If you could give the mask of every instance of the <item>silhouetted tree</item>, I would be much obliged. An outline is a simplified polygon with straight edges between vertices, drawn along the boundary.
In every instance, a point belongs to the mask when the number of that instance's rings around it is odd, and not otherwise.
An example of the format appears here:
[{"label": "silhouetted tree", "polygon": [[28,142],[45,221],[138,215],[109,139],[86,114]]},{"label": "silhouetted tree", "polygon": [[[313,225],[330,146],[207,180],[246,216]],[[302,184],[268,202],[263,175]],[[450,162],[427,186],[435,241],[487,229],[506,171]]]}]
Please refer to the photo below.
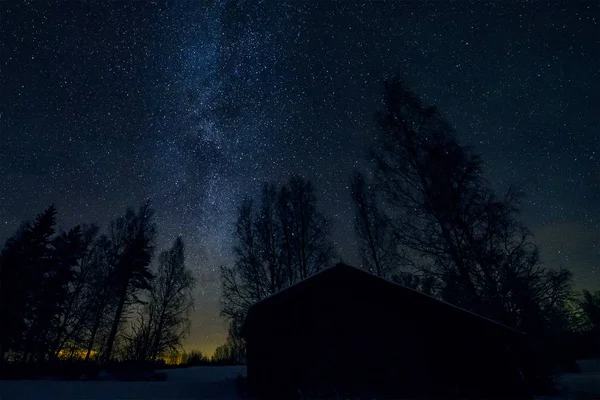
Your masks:
[{"label": "silhouetted tree", "polygon": [[589,340],[584,340],[589,343],[591,351],[595,356],[600,358],[600,291],[592,292],[583,289],[581,297],[577,301],[579,316],[579,328],[585,337],[589,338]]},{"label": "silhouetted tree", "polygon": [[[60,357],[80,357],[84,355],[87,361],[94,353],[102,352],[106,360],[110,359],[118,330],[125,320],[126,312],[132,304],[139,303],[138,294],[141,290],[149,290],[152,276],[147,267],[152,258],[155,229],[152,209],[145,203],[136,214],[131,208],[121,217],[112,223],[109,235],[98,236],[98,228],[94,225],[77,226],[69,231],[56,233],[55,208],[51,206],[38,216],[33,223],[25,223],[15,235],[7,241],[0,254],[0,316],[2,323],[0,338],[0,357],[3,363],[8,353],[9,360],[42,362]],[[182,338],[181,329],[186,324],[193,282],[191,275],[183,266],[183,243],[179,239],[170,251],[162,254],[159,268],[160,276],[153,287],[151,299],[153,323],[149,332],[149,358],[153,359],[166,351]]]},{"label": "silhouetted tree", "polygon": [[221,345],[216,348],[215,352],[212,357],[211,361],[216,364],[224,365],[225,364],[232,364],[232,353],[230,345],[226,343]]},{"label": "silhouetted tree", "polygon": [[122,344],[119,350],[117,351],[119,359],[130,361],[146,361],[150,360],[152,333],[152,316],[142,310],[136,310],[137,318],[134,319],[131,324],[130,331],[122,335]]},{"label": "silhouetted tree", "polygon": [[277,190],[274,184],[265,184],[263,188],[259,212],[254,221],[254,234],[256,237],[256,255],[265,279],[265,289],[267,294],[275,293],[285,287],[289,281],[290,269],[289,263],[286,262],[287,256],[282,247],[282,227],[280,223],[278,211],[278,195]]},{"label": "silhouetted tree", "polygon": [[55,235],[55,206],[50,206],[31,224],[25,224],[15,236],[7,241],[2,253],[2,280],[1,303],[3,328],[3,348],[11,351],[12,355],[27,361],[43,361],[53,356],[53,345],[61,333],[60,315],[67,305],[69,286],[73,278],[73,268],[82,249],[81,230],[78,226],[68,232]]},{"label": "silhouetted tree", "polygon": [[253,215],[252,200],[244,199],[238,210],[238,216],[235,227],[234,238],[235,242],[234,251],[236,258],[234,268],[221,266],[222,302],[222,314],[229,319],[243,320],[248,308],[255,302],[263,298],[263,288],[262,275],[259,270],[255,244],[255,232],[253,228]]},{"label": "silhouetted tree", "polygon": [[245,358],[246,346],[244,341],[241,335],[242,321],[241,321],[235,319],[230,321],[227,340],[226,342],[229,347],[231,355],[231,359],[234,364],[241,364],[245,362]]},{"label": "silhouetted tree", "polygon": [[128,209],[124,215],[116,220],[111,224],[111,233],[110,238],[112,247],[114,266],[112,282],[115,286],[118,300],[110,332],[107,341],[103,356],[105,360],[110,360],[114,344],[127,301],[138,302],[137,293],[141,290],[149,290],[152,275],[148,268],[154,252],[154,241],[156,229],[153,219],[153,211],[148,203],[141,205],[136,215],[133,209]]},{"label": "silhouetted tree", "polygon": [[287,184],[281,188],[279,198],[280,221],[283,233],[283,245],[286,252],[292,255],[287,257],[291,262],[290,280],[293,282],[304,279],[331,264],[334,257],[334,251],[329,236],[329,224],[325,217],[317,208],[316,197],[312,183],[298,175],[292,175],[289,179]]},{"label": "silhouetted tree", "polygon": [[193,290],[195,286],[195,281],[192,271],[185,266],[184,247],[183,240],[178,238],[169,251],[162,253],[159,259],[159,266],[158,277],[152,289],[152,300],[150,304],[154,304],[158,318],[155,331],[153,335],[153,348],[152,359],[155,360],[157,356],[162,355],[171,350],[176,350],[184,338],[189,328],[189,317],[194,305]]},{"label": "silhouetted tree", "polygon": [[25,223],[14,236],[8,239],[2,251],[2,271],[0,293],[0,308],[2,327],[0,331],[2,346],[2,360],[7,351],[11,359],[24,359],[28,350],[25,340],[25,335],[33,318],[34,300],[34,289],[39,283],[42,269],[39,265],[43,256],[47,254],[50,243],[50,239],[54,233],[54,207],[50,207],[44,213],[39,215],[33,224]]},{"label": "silhouetted tree", "polygon": [[89,318],[87,306],[88,285],[95,270],[99,268],[99,253],[96,249],[96,241],[99,229],[97,225],[85,225],[81,227],[81,232],[78,238],[78,251],[71,253],[75,258],[75,265],[72,278],[69,283],[67,289],[67,296],[66,303],[57,316],[58,323],[58,327],[52,348],[54,356],[58,356],[67,344],[73,350],[81,349],[84,339],[84,331]]},{"label": "silhouetted tree", "polygon": [[580,309],[582,320],[582,325],[583,329],[600,333],[600,290],[593,293],[587,290],[583,290],[581,297],[577,302]]},{"label": "silhouetted tree", "polygon": [[198,350],[192,350],[189,354],[185,354],[183,358],[182,363],[186,364],[189,366],[197,366],[204,365],[208,364],[210,360],[200,351]]},{"label": "silhouetted tree", "polygon": [[417,290],[423,293],[431,296],[435,294],[435,278],[430,275],[418,275],[418,274],[405,271],[400,271],[391,276],[391,280],[397,283],[407,287],[414,290]]},{"label": "silhouetted tree", "polygon": [[27,361],[44,361],[46,350],[48,346],[48,335],[51,328],[53,314],[60,306],[60,298],[64,296],[64,289],[62,285],[68,283],[69,265],[57,265],[56,255],[54,247],[55,220],[56,210],[52,205],[43,213],[39,215],[29,231],[31,241],[37,245],[32,248],[34,252],[30,263],[27,267],[33,278],[29,287],[29,304],[28,315],[26,316],[27,326],[24,332],[24,339],[27,352]]},{"label": "silhouetted tree", "polygon": [[182,238],[177,238],[170,250],[160,253],[158,272],[156,277],[152,283],[149,302],[146,307],[150,322],[150,348],[149,357],[153,362],[159,356],[164,356],[167,352],[178,350],[189,328],[189,315],[193,308],[193,290],[195,286],[195,280],[191,271],[185,265],[184,245]]},{"label": "silhouetted tree", "polygon": [[379,115],[379,122],[382,129],[373,152],[379,188],[392,212],[394,233],[399,245],[409,257],[405,260],[412,268],[433,277],[441,283],[440,295],[447,301],[528,331],[537,330],[546,323],[550,310],[563,307],[570,291],[570,273],[565,270],[555,271],[546,269],[539,263],[538,252],[526,227],[517,220],[520,194],[511,187],[502,199],[498,199],[482,176],[480,159],[472,150],[457,143],[453,130],[434,107],[424,107],[416,96],[396,78],[385,83],[385,109]]},{"label": "silhouetted tree", "polygon": [[364,267],[378,276],[389,278],[392,274],[397,273],[400,267],[400,259],[394,238],[389,218],[380,209],[377,203],[376,192],[366,183],[364,175],[356,171],[351,180],[351,195],[355,209],[354,226],[359,242],[359,253]]},{"label": "silhouetted tree", "polygon": [[567,269],[551,270],[542,266],[531,233],[519,220],[520,193],[512,187],[499,199],[483,177],[481,160],[471,149],[458,143],[452,128],[434,107],[424,107],[416,96],[397,78],[385,82],[385,107],[377,116],[381,128],[373,151],[377,185],[388,206],[396,240],[402,254],[407,256],[402,260],[411,270],[434,279],[435,294],[447,301],[527,332],[531,340],[529,360],[538,360],[525,366],[528,375],[533,376],[536,388],[548,385],[556,364],[552,354],[556,328],[561,326],[572,283],[572,275]]},{"label": "silhouetted tree", "polygon": [[89,360],[93,353],[98,355],[101,354],[112,325],[112,320],[118,299],[116,295],[116,289],[113,282],[115,264],[113,258],[112,246],[110,240],[107,235],[102,235],[97,239],[93,250],[93,255],[95,267],[89,276],[86,285],[86,323],[84,329],[83,338],[85,353],[85,360]]},{"label": "silhouetted tree", "polygon": [[[2,250],[0,262],[1,266],[0,297],[0,320],[2,324],[0,331],[1,355],[4,362],[5,352],[12,353],[12,358],[24,350],[23,335],[27,327],[26,317],[31,307],[29,293],[33,278],[31,268],[33,252],[31,248],[40,246],[29,239],[29,232],[31,228],[28,224],[24,224],[17,233],[7,241]],[[41,249],[36,249],[35,252],[41,252]]]},{"label": "silhouetted tree", "polygon": [[[236,262],[234,267],[221,267],[222,295],[222,314],[234,323],[230,335],[236,335],[249,307],[256,302],[316,272],[330,264],[334,256],[333,246],[330,241],[328,223],[322,213],[318,211],[316,198],[312,184],[301,177],[294,175],[277,191],[274,184],[266,184],[262,189],[260,206],[257,211],[251,199],[245,198],[239,207],[234,236]],[[241,338],[235,337],[242,349]]]}]

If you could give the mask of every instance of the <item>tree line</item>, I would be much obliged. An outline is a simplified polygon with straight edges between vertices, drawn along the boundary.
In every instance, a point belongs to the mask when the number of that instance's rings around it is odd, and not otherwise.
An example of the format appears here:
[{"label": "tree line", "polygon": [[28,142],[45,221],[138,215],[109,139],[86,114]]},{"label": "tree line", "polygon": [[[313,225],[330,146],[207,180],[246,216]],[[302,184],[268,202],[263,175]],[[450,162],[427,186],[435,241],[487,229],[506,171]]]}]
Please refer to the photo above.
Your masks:
[{"label": "tree line", "polygon": [[[399,78],[384,81],[382,106],[375,118],[379,132],[367,157],[370,163],[369,170],[353,172],[349,182],[349,193],[355,210],[354,225],[362,269],[526,332],[544,352],[556,354],[556,344],[564,347],[565,336],[575,336],[600,352],[600,292],[575,295],[570,270],[548,268],[540,262],[538,247],[534,244],[531,233],[521,221],[519,215],[522,193],[513,186],[499,196],[484,177],[482,159],[470,147],[459,144],[454,129],[435,107],[423,105],[420,100]],[[266,183],[260,195],[258,204],[247,198],[241,202],[235,227],[235,265],[222,268],[222,314],[231,322],[230,335],[243,353],[243,341],[239,336],[239,327],[249,307],[256,302],[330,265],[335,256],[328,229],[328,221],[318,209],[315,190],[309,181],[295,174],[280,189],[273,183]]]},{"label": "tree line", "polygon": [[212,366],[235,365],[239,364],[240,360],[236,356],[230,343],[226,342],[216,348],[212,356],[210,357],[199,350],[193,350],[189,352],[184,351],[180,353],[173,353],[171,358],[167,360],[168,364],[174,366]]},{"label": "tree line", "polygon": [[151,267],[155,253],[156,227],[153,208],[147,203],[135,210],[131,208],[110,223],[104,234],[96,224],[79,225],[65,232],[56,232],[56,208],[51,206],[37,216],[33,222],[24,223],[14,235],[7,240],[0,254],[0,319],[2,326],[0,333],[0,361],[12,363],[45,363],[63,359],[78,359],[108,362],[115,359],[153,361],[179,348],[188,330],[189,314],[193,306],[194,277],[185,264],[184,245],[182,238],[177,238],[171,248],[159,253],[155,269]]}]

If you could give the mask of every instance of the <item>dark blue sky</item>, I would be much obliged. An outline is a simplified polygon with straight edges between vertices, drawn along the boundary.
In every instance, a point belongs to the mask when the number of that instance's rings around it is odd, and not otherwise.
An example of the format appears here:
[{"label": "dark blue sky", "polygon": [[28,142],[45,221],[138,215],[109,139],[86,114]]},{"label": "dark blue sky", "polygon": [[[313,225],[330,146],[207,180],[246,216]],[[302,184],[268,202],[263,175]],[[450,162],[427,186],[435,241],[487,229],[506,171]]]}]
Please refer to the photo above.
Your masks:
[{"label": "dark blue sky", "polygon": [[231,236],[236,204],[244,194],[254,195],[264,180],[281,180],[294,171],[302,173],[315,183],[323,210],[333,222],[334,238],[345,261],[356,261],[347,181],[352,168],[366,166],[365,155],[374,134],[373,115],[379,107],[380,81],[398,71],[426,103],[435,104],[456,128],[461,142],[473,146],[483,157],[487,179],[499,192],[512,183],[524,189],[523,219],[535,233],[545,264],[572,268],[579,287],[600,287],[600,76],[600,5],[596,2],[423,2],[242,2],[193,2],[61,2],[57,5],[20,2],[3,3],[0,48],[0,239],[4,240],[24,221],[54,202],[58,208],[61,228],[95,220],[103,226],[129,206],[150,198],[157,211],[160,250],[182,233],[186,242],[189,262],[200,279],[189,347],[200,347],[210,352],[225,339],[225,325],[218,315],[218,265],[231,262]]}]

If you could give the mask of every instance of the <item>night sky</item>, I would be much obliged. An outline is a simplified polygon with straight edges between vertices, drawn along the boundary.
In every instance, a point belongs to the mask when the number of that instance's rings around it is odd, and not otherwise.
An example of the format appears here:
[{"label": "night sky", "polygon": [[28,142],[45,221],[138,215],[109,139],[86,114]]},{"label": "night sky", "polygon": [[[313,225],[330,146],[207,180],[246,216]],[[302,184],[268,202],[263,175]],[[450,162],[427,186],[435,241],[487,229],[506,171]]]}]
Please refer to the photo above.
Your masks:
[{"label": "night sky", "polygon": [[461,143],[471,145],[483,156],[486,177],[498,191],[514,183],[525,191],[522,217],[535,234],[546,266],[571,268],[579,288],[600,289],[600,2],[460,2],[306,1],[225,3],[214,1],[175,2],[121,1],[2,2],[0,6],[0,241],[9,237],[21,224],[53,202],[57,207],[59,228],[95,221],[104,226],[127,208],[150,198],[157,212],[159,252],[181,234],[187,246],[187,260],[199,279],[191,335],[185,346],[210,352],[226,338],[225,322],[219,317],[218,265],[232,263],[232,232],[236,206],[245,194],[256,195],[264,180],[280,181],[295,171],[314,181],[323,211],[333,222],[333,238],[344,261],[357,264],[348,181],[352,168],[366,166],[365,156],[376,131],[372,116],[380,106],[381,80],[397,71],[428,104],[435,104],[456,128]]}]

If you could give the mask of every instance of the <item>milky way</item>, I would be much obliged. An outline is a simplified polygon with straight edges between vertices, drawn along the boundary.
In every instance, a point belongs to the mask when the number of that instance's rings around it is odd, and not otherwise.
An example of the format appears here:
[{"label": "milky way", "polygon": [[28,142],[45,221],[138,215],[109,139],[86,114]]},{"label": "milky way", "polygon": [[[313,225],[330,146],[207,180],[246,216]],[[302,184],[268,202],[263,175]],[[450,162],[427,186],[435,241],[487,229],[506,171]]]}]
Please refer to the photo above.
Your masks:
[{"label": "milky way", "polygon": [[264,180],[282,181],[291,172],[300,172],[315,183],[323,210],[333,222],[333,236],[343,260],[356,262],[347,182],[353,168],[365,168],[365,157],[376,129],[372,119],[380,104],[380,81],[398,71],[427,103],[435,104],[457,129],[460,140],[482,154],[487,179],[499,191],[514,183],[524,189],[523,219],[535,233],[545,264],[573,269],[579,287],[599,287],[600,243],[600,128],[599,124],[600,6],[592,2],[573,5],[566,3],[473,5],[437,2],[263,2],[193,2],[166,4],[159,2],[80,2],[3,4],[1,31],[0,239],[5,240],[19,225],[53,202],[58,206],[60,228],[93,221],[105,225],[128,206],[150,199],[156,208],[160,249],[166,248],[177,235],[184,235],[189,263],[199,279],[192,330],[187,346],[211,350],[225,339],[225,324],[219,316],[218,266],[231,263],[231,236],[236,206],[244,195],[255,196]]}]

